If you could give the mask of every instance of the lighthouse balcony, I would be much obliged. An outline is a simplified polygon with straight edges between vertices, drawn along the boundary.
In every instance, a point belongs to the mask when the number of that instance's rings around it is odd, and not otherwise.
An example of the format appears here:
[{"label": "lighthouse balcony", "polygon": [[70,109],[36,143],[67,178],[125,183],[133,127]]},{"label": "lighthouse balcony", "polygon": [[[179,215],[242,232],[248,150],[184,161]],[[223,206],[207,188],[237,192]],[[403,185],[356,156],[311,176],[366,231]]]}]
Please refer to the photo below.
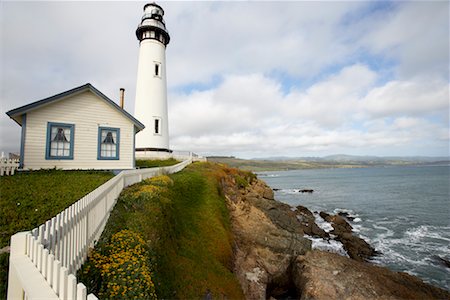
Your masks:
[{"label": "lighthouse balcony", "polygon": [[142,18],[141,17],[141,21],[147,20],[148,19],[152,19],[157,20],[162,23],[165,24],[165,23],[162,16],[153,12],[152,13],[148,13],[144,14]]},{"label": "lighthouse balcony", "polygon": [[139,24],[138,23],[138,27],[143,27],[147,26],[156,27],[161,29],[167,32],[168,34],[168,30],[166,28],[164,23],[160,21],[153,19],[146,19]]}]

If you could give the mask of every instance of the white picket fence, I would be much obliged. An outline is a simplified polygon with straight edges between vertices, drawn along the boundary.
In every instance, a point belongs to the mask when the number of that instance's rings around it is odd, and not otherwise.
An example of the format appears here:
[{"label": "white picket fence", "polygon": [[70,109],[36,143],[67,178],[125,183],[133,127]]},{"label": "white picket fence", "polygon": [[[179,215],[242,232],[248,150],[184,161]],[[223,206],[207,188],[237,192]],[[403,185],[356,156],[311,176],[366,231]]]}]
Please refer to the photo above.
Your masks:
[{"label": "white picket fence", "polygon": [[3,157],[1,158],[0,159],[0,176],[9,175],[14,175],[15,171],[19,168],[19,160],[15,159],[10,159]]},{"label": "white picket fence", "polygon": [[21,232],[11,236],[10,261],[8,287],[8,299],[64,299],[91,300],[98,299],[92,294],[87,295],[86,286],[82,283],[78,283],[75,274],[87,258],[89,248],[93,247],[101,235],[104,229],[110,214],[123,188],[148,178],[162,174],[169,174],[178,172],[192,162],[192,158],[173,166],[123,171],[45,223],[29,232]]}]

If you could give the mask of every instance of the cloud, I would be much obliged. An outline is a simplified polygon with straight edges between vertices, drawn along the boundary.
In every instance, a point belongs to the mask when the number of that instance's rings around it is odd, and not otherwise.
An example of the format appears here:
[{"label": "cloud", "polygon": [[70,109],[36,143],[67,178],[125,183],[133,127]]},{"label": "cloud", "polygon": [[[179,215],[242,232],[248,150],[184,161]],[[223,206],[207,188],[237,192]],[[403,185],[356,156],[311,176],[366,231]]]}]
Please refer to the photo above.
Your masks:
[{"label": "cloud", "polygon": [[391,9],[383,11],[362,24],[364,35],[360,42],[361,46],[371,52],[396,60],[398,65],[397,75],[408,78],[437,72],[448,79],[449,73],[449,38],[450,34],[449,1],[405,1],[395,3]]},{"label": "cloud", "polygon": [[343,68],[340,72],[329,77],[320,82],[313,85],[303,92],[299,91],[295,91],[288,95],[283,103],[284,114],[294,117],[310,120],[327,127],[334,127],[339,126],[348,121],[352,121],[355,116],[357,118],[359,98],[366,93],[369,87],[373,85],[376,79],[377,75],[366,66],[358,64]]},{"label": "cloud", "polygon": [[[176,149],[194,150],[203,153],[247,156],[312,155],[340,153],[386,155],[397,154],[448,155],[449,122],[448,118],[449,104],[449,27],[448,2],[318,2],[312,1],[270,2],[164,2],[166,23],[172,38],[167,48],[167,60],[171,145]],[[2,149],[15,150],[19,148],[20,128],[3,113],[8,110],[90,82],[112,99],[117,99],[120,86],[126,89],[125,108],[133,114],[138,52],[138,44],[134,32],[142,14],[142,5],[130,2],[2,2],[0,21],[1,28],[0,129]]]},{"label": "cloud", "polygon": [[358,64],[345,67],[304,91],[293,90],[285,94],[277,80],[261,74],[239,75],[227,75],[222,83],[216,87],[206,90],[172,95],[172,99],[176,99],[170,107],[172,146],[179,149],[189,149],[206,154],[233,154],[244,157],[269,156],[278,153],[294,156],[337,153],[342,151],[363,154],[369,152],[373,154],[380,153],[387,155],[407,153],[417,155],[423,151],[429,153],[440,153],[448,149],[448,120],[436,119],[434,115],[449,107],[442,97],[448,94],[448,86],[440,80],[418,81],[405,83],[394,80],[381,85],[377,85],[378,74],[365,65]]},{"label": "cloud", "polygon": [[448,113],[449,103],[449,84],[439,79],[433,78],[416,78],[418,79],[407,81],[396,80],[388,82],[384,85],[371,90],[363,100],[363,106],[368,114],[376,116],[409,115],[420,115],[429,114],[435,112],[439,112]]}]

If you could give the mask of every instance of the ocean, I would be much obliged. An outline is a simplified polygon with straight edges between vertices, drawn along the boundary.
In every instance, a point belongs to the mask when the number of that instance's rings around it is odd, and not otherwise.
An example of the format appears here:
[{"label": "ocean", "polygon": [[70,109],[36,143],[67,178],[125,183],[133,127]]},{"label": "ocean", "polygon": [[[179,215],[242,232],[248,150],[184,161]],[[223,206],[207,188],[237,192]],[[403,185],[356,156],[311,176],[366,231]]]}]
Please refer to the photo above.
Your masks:
[{"label": "ocean", "polygon": [[[419,277],[426,282],[450,290],[450,268],[445,267],[438,257],[450,260],[450,166],[391,166],[363,168],[298,170],[258,173],[258,177],[263,180],[271,187],[279,190],[275,192],[275,199],[293,206],[300,205],[305,206],[312,211],[325,211],[331,213],[346,212],[355,219],[350,222],[356,234],[363,238],[381,253],[373,259],[373,263],[387,267],[392,270],[405,272]],[[327,249],[346,255],[339,242],[328,244],[323,241],[313,240],[313,248]],[[321,227],[326,228],[331,226],[317,215],[316,219]],[[314,193],[299,193],[298,189],[313,189]]]}]

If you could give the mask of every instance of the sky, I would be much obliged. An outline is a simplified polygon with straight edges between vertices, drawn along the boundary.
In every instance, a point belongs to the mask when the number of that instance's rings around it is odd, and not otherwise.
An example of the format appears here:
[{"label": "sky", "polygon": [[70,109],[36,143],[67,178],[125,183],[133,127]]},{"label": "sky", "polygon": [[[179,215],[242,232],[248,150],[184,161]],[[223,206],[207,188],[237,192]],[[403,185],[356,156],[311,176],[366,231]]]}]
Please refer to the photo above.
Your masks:
[{"label": "sky", "polygon": [[[449,1],[300,1],[278,2],[158,1],[165,11],[165,21],[172,39],[166,49],[170,140],[170,149],[190,151],[203,155],[224,155],[245,158],[323,156],[334,154],[390,156],[449,156],[449,43]],[[61,2],[28,2],[0,1],[0,151],[18,152],[20,147],[20,127],[4,113],[18,107],[59,93],[89,82],[117,103],[120,87],[125,88],[125,109],[133,115],[139,44],[135,34],[145,2]]]}]

